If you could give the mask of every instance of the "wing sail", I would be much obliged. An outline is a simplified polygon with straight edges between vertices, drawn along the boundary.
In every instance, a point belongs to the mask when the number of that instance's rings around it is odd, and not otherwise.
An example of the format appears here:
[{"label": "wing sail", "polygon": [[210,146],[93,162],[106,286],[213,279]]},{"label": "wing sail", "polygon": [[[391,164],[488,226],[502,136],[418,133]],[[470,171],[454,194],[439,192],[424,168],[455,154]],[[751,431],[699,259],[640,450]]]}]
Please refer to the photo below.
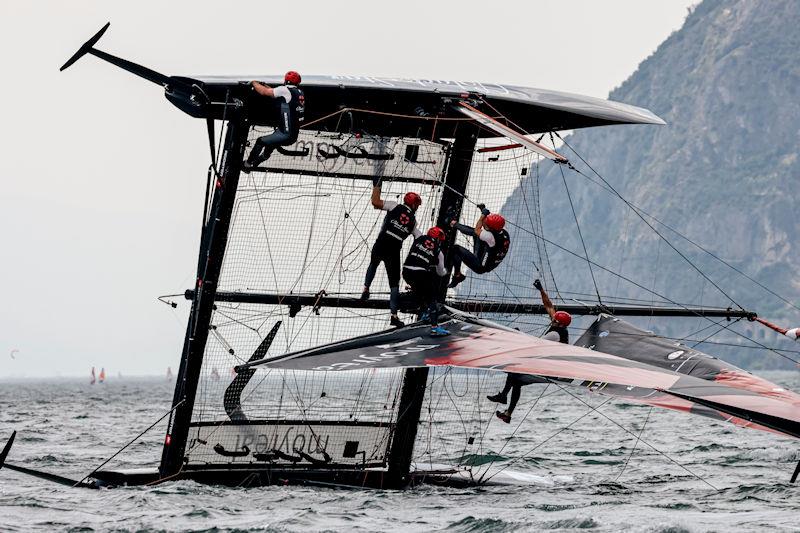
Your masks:
[{"label": "wing sail", "polygon": [[340,371],[373,368],[444,366],[513,372],[544,377],[586,387],[597,392],[660,407],[721,418],[741,425],[771,430],[800,438],[800,413],[795,405],[779,396],[771,396],[743,388],[734,387],[723,381],[709,380],[678,372],[673,369],[611,354],[580,346],[552,342],[451,310],[451,317],[443,323],[452,333],[447,337],[431,337],[429,325],[418,323],[407,327],[364,336],[303,351],[254,362],[239,368],[266,365],[276,368],[301,370]]},{"label": "wing sail", "polygon": [[674,371],[678,373],[726,385],[730,387],[785,402],[800,410],[800,395],[713,356],[688,347],[678,342],[660,337],[651,332],[640,329],[621,319],[601,313],[597,319],[575,343],[578,346],[615,355],[630,360]]}]

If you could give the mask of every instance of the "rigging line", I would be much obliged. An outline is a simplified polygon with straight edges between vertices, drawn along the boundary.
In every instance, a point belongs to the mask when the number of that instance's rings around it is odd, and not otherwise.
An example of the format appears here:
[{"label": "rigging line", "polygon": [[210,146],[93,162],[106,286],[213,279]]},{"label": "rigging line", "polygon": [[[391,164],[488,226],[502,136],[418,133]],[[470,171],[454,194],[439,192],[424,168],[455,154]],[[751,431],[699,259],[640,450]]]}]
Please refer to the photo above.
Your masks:
[{"label": "rigging line", "polygon": [[634,445],[624,464],[622,469],[614,480],[614,483],[618,481],[624,473],[641,439],[641,437],[649,420],[651,414],[654,408],[651,406],[648,412],[644,422],[640,431],[636,438]]},{"label": "rigging line", "polygon": [[800,306],[799,306],[783,297],[736,267],[704,247],[682,234],[672,227],[637,206],[631,205],[634,209],[639,211],[646,216],[652,219],[659,224],[663,226],[702,251],[757,285],[761,288],[800,312]]},{"label": "rigging line", "polygon": [[[534,191],[535,195],[537,214],[537,229],[540,234],[544,234],[541,212],[541,203],[540,180],[541,176],[540,171],[541,158],[536,164],[536,179]],[[537,238],[535,238],[538,248],[540,241],[544,253],[540,259],[544,265],[546,262],[547,267],[546,269],[552,280],[556,295],[560,298],[562,297],[560,292],[554,275],[553,274],[546,243]]]},{"label": "rigging line", "polygon": [[[646,216],[670,231],[677,236],[691,244],[700,250],[755,284],[764,290],[800,312],[800,306],[785,298],[738,268],[729,262],[723,259],[713,252],[685,235],[670,225],[664,222],[657,217],[649,213],[639,206],[631,202],[627,202],[632,211],[637,211],[642,215]],[[615,194],[612,190],[583,173],[578,172],[583,177],[608,193]]]},{"label": "rigging line", "polygon": [[[659,271],[660,259],[661,247],[661,243],[660,239],[657,243],[657,251],[653,268],[653,289],[655,290],[657,286],[658,275]],[[653,318],[651,315],[648,320],[648,330],[652,322]],[[652,298],[651,306],[655,306],[655,297]]]},{"label": "rigging line", "polygon": [[[714,321],[698,312],[665,296],[638,283],[627,277],[613,271],[593,261],[590,261],[593,265],[610,274],[618,277],[649,293],[657,296],[698,316],[713,323]],[[759,346],[795,363],[800,364],[800,362],[746,336],[726,326],[724,327],[731,332]],[[553,241],[542,236],[537,236],[544,241],[565,252],[581,259],[585,259],[579,254],[560,245]],[[536,233],[511,221],[507,220],[507,224],[532,235],[537,238]],[[461,195],[466,201],[475,204],[470,199],[446,184],[442,184],[457,194]],[[736,302],[732,302],[737,305]]]},{"label": "rigging line", "polygon": [[[605,185],[642,219],[649,227],[691,266],[707,280],[734,304],[743,310],[743,307],[739,304],[707,276],[682,253],[667,239],[646,220],[630,202],[626,199],[604,178],[564,139],[556,131],[551,133],[558,137],[596,176],[602,180]],[[569,167],[578,173],[591,180],[591,179],[571,164],[571,163],[567,163]],[[482,101],[496,112],[502,116],[497,109],[481,97]],[[510,121],[507,117],[503,117],[518,128],[519,126]]]},{"label": "rigging line", "polygon": [[[707,340],[723,331],[726,328],[723,326],[718,329],[707,336],[703,339],[696,342],[690,348],[694,349],[695,348],[699,345],[703,343]],[[734,324],[742,319],[741,317],[734,321]]]},{"label": "rigging line", "polygon": [[744,339],[749,341],[764,349],[768,350],[788,360],[800,365],[800,360],[798,360],[783,354],[778,351],[759,342],[735,330],[731,329],[727,326],[725,326],[725,329]]},{"label": "rigging line", "polygon": [[[613,191],[615,195],[621,199],[629,208],[633,210],[646,225],[661,239],[691,266],[695,270],[718,290],[735,305],[742,309],[744,308],[729,295],[700,269],[684,254],[679,250],[640,213],[631,205],[629,201],[625,198],[567,142],[555,131],[555,134],[587,167]],[[569,168],[580,174],[584,173],[569,163]]]},{"label": "rigging line", "polygon": [[[448,377],[451,373],[453,367],[449,367],[445,372],[445,375],[441,387],[440,395],[443,393],[447,395],[448,399],[453,406],[461,424],[464,437],[464,445],[461,454],[462,459],[466,455],[467,447],[469,446],[468,441],[469,430],[468,430],[466,422],[455,400],[453,399],[453,395],[459,397],[453,389],[453,394],[452,396],[447,387]],[[452,377],[450,377],[450,381],[452,382]],[[468,389],[468,380],[467,382],[467,391]],[[466,391],[464,395],[468,394]]]},{"label": "rigging line", "polygon": [[[642,285],[623,275],[619,274],[608,268],[593,261],[589,260],[592,265],[614,276],[616,276],[651,294],[654,294],[663,300],[695,314],[699,317],[709,320],[709,318],[673,300]],[[515,228],[541,239],[559,249],[582,260],[587,260],[578,253],[568,249],[551,240],[539,235],[525,227],[517,225],[513,221],[507,220],[506,223]],[[443,186],[451,189],[454,193],[459,194],[468,202],[475,204],[471,199],[455,190],[447,184],[443,184]]]},{"label": "rigging line", "polygon": [[[640,441],[673,463],[710,487],[717,491],[720,490],[705,479],[694,472],[684,465],[673,459],[668,455],[657,448],[645,440],[640,438]],[[552,382],[558,387],[563,389],[569,395],[593,409],[599,414],[617,426],[630,435],[636,436],[635,434],[607,415],[598,410],[600,406],[598,408],[594,408],[587,402],[563,387],[558,382]]]},{"label": "rigging line", "polygon": [[123,451],[135,442],[159,423],[174,412],[174,410],[185,402],[185,399],[182,399],[171,408],[170,410],[165,413],[157,420],[122,447],[79,481],[74,484],[72,488],[79,486],[84,481],[93,475],[101,468],[107,464]]},{"label": "rigging line", "polygon": [[[308,265],[308,257],[316,224],[316,216],[319,202],[317,198],[314,199],[312,211],[310,217],[311,221],[305,250],[302,263],[299,277],[296,285],[300,284],[302,288],[302,281]],[[319,190],[319,177],[317,174],[315,182],[315,195]]]},{"label": "rigging line", "polygon": [[[591,263],[589,259],[588,252],[582,233],[569,188],[565,176],[562,165],[558,165],[565,188],[571,209],[576,225],[583,249],[584,253],[599,303],[602,305],[602,301]],[[551,135],[551,140],[555,148],[555,144],[552,139],[552,133]]]},{"label": "rigging line", "polygon": [[[485,482],[489,482],[492,478],[496,476],[513,464],[515,462],[528,458],[528,456],[543,445],[551,440],[561,433],[567,430],[572,426],[587,416],[597,411],[599,408],[613,400],[613,397],[608,397],[596,407],[590,406],[589,410],[552,434],[529,450],[522,455],[512,459],[497,471],[487,478]],[[533,461],[539,463],[534,458]]]},{"label": "rigging line", "polygon": [[[269,259],[272,275],[277,290],[279,285],[279,284],[274,262],[269,241],[269,235],[267,229],[267,223],[264,212],[264,209],[261,204],[261,198],[257,196],[255,202],[258,207],[262,227],[264,231],[264,236],[267,249],[267,255]],[[288,328],[281,328],[287,344],[289,343],[289,339]],[[256,187],[255,180],[252,173],[248,174],[254,190]],[[287,316],[284,315],[281,305],[279,311],[282,320],[286,320]]]},{"label": "rigging line", "polygon": [[[670,299],[642,285],[595,262],[592,262],[592,264],[603,270],[628,282],[673,304],[682,308],[687,311],[692,313],[701,318],[713,322],[711,319],[692,309]],[[731,332],[751,342],[780,356],[799,364],[800,362],[754,340],[726,326],[724,327]],[[583,259],[580,255],[548,239],[541,237],[542,239],[565,252]],[[506,221],[511,225],[526,232],[533,233],[523,227],[518,226],[512,222]]]}]

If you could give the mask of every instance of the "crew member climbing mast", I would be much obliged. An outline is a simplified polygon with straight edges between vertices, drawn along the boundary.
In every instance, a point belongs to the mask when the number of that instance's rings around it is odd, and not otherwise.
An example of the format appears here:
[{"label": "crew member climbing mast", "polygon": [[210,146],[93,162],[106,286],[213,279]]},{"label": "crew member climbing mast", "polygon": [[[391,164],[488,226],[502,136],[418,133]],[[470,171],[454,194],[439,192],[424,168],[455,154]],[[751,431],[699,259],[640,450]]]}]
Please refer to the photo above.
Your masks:
[{"label": "crew member climbing mast", "polygon": [[383,262],[386,270],[390,289],[390,325],[401,328],[404,324],[397,315],[399,308],[399,287],[401,263],[401,250],[403,241],[412,233],[415,239],[421,235],[416,222],[415,213],[422,203],[421,197],[416,192],[407,192],[404,196],[402,204],[393,201],[381,199],[381,184],[380,177],[376,177],[373,181],[373,187],[371,197],[371,205],[376,209],[387,211],[383,224],[371,252],[370,263],[367,270],[361,300],[367,300],[370,296],[370,287],[376,274],[379,264]]},{"label": "crew member climbing mast", "polygon": [[250,83],[257,94],[275,99],[278,109],[278,120],[276,128],[273,133],[258,138],[249,156],[243,165],[243,169],[248,172],[268,159],[276,147],[290,145],[296,142],[298,137],[300,126],[304,119],[305,105],[304,93],[298,86],[301,82],[301,75],[294,71],[290,71],[285,74],[284,85],[273,88],[255,80]]},{"label": "crew member climbing mast", "polygon": [[[510,423],[511,417],[520,397],[521,387],[528,384],[546,382],[540,378],[526,374],[508,373],[504,388],[500,393],[486,397],[491,401],[503,404],[507,403],[507,394],[511,391],[511,401],[506,412],[497,411],[496,416],[506,423]],[[551,320],[550,324],[543,337],[544,339],[569,344],[569,336],[567,328],[571,322],[571,315],[564,311],[556,311],[555,307],[543,287],[539,279],[535,279],[533,286],[539,290],[543,305]]]},{"label": "crew member climbing mast", "polygon": [[455,227],[460,232],[473,238],[473,252],[461,246],[456,246],[453,252],[453,277],[449,286],[451,288],[455,287],[467,277],[461,272],[462,262],[477,274],[488,273],[495,269],[502,261],[507,254],[510,246],[510,236],[504,228],[506,220],[499,214],[493,214],[482,203],[477,206],[481,210],[481,214],[474,228],[458,223],[455,219],[450,222],[451,227]]}]

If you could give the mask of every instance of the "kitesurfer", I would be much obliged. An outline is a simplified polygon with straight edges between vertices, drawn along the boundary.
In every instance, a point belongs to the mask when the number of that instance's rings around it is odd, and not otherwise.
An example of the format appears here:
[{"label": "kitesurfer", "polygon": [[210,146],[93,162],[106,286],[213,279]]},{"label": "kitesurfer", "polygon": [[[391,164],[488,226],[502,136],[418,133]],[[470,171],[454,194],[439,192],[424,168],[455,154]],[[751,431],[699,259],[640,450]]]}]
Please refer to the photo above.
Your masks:
[{"label": "kitesurfer", "polygon": [[460,232],[473,238],[473,252],[461,246],[456,246],[453,251],[453,276],[449,286],[451,288],[455,287],[467,277],[461,272],[462,262],[477,274],[488,273],[495,269],[502,261],[507,254],[510,246],[510,236],[504,228],[505,220],[502,215],[490,212],[483,204],[478,204],[481,214],[473,228],[453,220],[449,224]]},{"label": "kitesurfer", "polygon": [[432,326],[431,335],[436,336],[449,335],[449,331],[438,325],[438,309],[436,297],[441,286],[440,279],[446,275],[447,271],[444,265],[444,256],[441,250],[441,246],[446,236],[444,230],[436,226],[429,229],[426,235],[421,235],[415,239],[403,266],[403,277],[420,303],[423,318],[427,318]]},{"label": "kitesurfer", "polygon": [[420,195],[415,192],[408,192],[404,195],[402,203],[381,199],[381,185],[379,180],[374,180],[371,198],[371,205],[376,209],[387,211],[383,224],[371,252],[370,263],[367,270],[361,300],[368,300],[370,295],[369,290],[380,263],[383,262],[386,270],[390,289],[390,309],[391,313],[390,324],[396,327],[401,327],[405,324],[397,316],[399,308],[399,288],[401,264],[401,250],[403,241],[412,233],[416,239],[422,235],[417,226],[415,213],[422,203]]},{"label": "kitesurfer", "polygon": [[[526,374],[508,373],[505,385],[502,391],[498,394],[487,396],[490,401],[503,404],[507,404],[507,395],[511,390],[511,400],[506,411],[496,411],[496,416],[506,423],[510,423],[511,416],[519,400],[522,386],[534,383],[545,382],[540,378]],[[534,281],[534,285],[540,292],[543,305],[551,320],[548,328],[542,338],[552,341],[568,344],[569,340],[568,327],[571,322],[571,315],[563,310],[558,312],[538,279]]]},{"label": "kitesurfer", "polygon": [[274,88],[268,86],[258,81],[252,80],[251,85],[257,94],[275,99],[279,114],[277,125],[273,133],[258,138],[250,154],[244,164],[243,169],[247,172],[258,166],[269,158],[276,147],[290,145],[296,142],[298,137],[300,126],[304,119],[305,101],[304,93],[298,86],[301,82],[301,75],[293,70],[285,73],[284,84]]}]

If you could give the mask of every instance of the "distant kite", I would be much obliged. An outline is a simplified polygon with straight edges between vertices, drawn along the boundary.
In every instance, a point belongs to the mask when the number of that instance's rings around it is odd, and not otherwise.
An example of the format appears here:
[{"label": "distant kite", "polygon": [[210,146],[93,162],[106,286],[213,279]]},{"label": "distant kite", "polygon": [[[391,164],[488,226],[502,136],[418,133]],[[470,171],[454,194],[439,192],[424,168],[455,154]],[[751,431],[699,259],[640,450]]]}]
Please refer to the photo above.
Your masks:
[{"label": "distant kite", "polygon": [[16,359],[15,354],[20,352],[19,351],[18,349],[12,349],[10,353],[10,355],[12,359]]}]

